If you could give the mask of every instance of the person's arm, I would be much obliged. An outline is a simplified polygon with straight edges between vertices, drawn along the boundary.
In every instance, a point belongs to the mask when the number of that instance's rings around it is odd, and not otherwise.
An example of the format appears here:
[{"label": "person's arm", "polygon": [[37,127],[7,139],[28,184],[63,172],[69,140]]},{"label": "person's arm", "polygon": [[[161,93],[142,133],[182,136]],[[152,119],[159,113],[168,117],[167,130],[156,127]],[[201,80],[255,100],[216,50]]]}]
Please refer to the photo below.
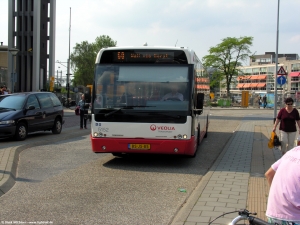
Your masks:
[{"label": "person's arm", "polygon": [[298,111],[295,107],[294,110],[296,112],[295,117],[296,122],[298,126],[298,131],[300,135],[300,116]]},{"label": "person's arm", "polygon": [[273,131],[274,133],[276,130],[276,128],[278,124],[280,121],[277,117],[276,120],[274,124]]},{"label": "person's arm", "polygon": [[265,176],[268,182],[269,186],[271,186],[273,178],[276,172],[271,166],[269,169],[265,174]]},{"label": "person's arm", "polygon": [[300,135],[300,120],[296,120],[296,122],[298,125],[298,131]]}]

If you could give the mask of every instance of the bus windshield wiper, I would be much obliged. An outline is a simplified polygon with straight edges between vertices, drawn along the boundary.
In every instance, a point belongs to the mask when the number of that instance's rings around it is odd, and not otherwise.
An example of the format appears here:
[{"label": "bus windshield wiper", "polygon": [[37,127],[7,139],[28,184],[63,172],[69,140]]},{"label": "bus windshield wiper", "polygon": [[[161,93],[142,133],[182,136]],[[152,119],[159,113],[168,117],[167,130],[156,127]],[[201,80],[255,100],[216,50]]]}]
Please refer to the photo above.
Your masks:
[{"label": "bus windshield wiper", "polygon": [[12,110],[16,111],[16,109],[12,108],[10,108],[0,107],[0,110]]},{"label": "bus windshield wiper", "polygon": [[151,115],[158,115],[170,117],[176,119],[178,119],[182,116],[178,115],[171,115],[167,113],[160,113],[152,112],[148,114]]},{"label": "bus windshield wiper", "polygon": [[115,113],[124,109],[129,109],[140,108],[149,107],[153,107],[155,106],[150,106],[140,105],[142,106],[136,105],[138,106],[125,106],[118,109],[105,114],[103,115],[106,117],[107,117]]}]

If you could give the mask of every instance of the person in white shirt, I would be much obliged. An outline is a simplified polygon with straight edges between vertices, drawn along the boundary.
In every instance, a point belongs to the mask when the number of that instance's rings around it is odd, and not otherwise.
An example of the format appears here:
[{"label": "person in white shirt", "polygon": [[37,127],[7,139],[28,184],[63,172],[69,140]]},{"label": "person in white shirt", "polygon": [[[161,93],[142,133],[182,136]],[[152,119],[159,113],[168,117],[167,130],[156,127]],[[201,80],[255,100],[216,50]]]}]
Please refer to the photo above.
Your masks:
[{"label": "person in white shirt", "polygon": [[161,100],[162,101],[172,100],[183,101],[183,94],[182,94],[178,92],[178,88],[177,83],[171,83],[171,92],[166,94]]},{"label": "person in white shirt", "polygon": [[9,94],[7,90],[5,85],[3,86],[2,87],[2,95],[5,95]]}]

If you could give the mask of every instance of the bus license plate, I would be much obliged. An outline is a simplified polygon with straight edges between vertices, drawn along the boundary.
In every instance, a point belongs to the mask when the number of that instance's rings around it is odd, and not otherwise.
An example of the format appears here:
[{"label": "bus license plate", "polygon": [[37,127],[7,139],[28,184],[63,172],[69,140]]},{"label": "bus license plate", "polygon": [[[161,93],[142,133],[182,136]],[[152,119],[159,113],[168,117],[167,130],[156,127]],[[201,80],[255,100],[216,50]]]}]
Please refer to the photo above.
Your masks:
[{"label": "bus license plate", "polygon": [[128,148],[130,149],[139,150],[149,150],[150,148],[150,144],[128,144]]}]

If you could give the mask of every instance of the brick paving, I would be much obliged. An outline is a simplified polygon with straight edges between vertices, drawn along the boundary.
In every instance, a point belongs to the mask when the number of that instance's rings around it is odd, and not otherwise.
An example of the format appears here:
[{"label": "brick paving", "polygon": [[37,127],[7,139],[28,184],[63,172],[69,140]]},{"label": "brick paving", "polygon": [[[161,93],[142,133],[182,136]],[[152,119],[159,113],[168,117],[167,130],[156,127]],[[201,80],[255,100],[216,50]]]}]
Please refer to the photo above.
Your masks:
[{"label": "brick paving", "polygon": [[[265,171],[278,159],[282,156],[278,149],[269,149],[267,144],[272,130],[272,123],[268,122],[268,125],[263,125],[261,121],[252,121],[246,120],[241,122],[240,126],[226,146],[210,170],[204,177],[190,198],[197,199],[192,206],[186,204],[179,212],[171,225],[203,225],[208,223],[217,217],[225,213],[241,209],[246,209],[252,212],[256,212],[258,218],[266,220],[265,216],[269,187],[264,175]],[[237,217],[237,213],[228,214],[216,220],[213,224],[229,224],[233,218]]]}]

